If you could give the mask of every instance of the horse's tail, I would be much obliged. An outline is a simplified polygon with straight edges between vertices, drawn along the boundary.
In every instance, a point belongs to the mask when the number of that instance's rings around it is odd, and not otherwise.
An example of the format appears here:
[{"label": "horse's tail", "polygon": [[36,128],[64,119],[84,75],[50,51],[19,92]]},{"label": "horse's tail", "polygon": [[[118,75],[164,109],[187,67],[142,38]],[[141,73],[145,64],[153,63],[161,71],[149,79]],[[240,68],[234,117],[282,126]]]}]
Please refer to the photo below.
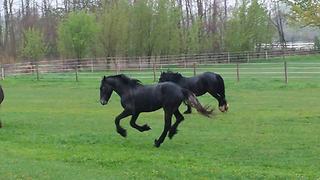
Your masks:
[{"label": "horse's tail", "polygon": [[185,98],[185,102],[188,106],[189,105],[194,108],[201,114],[205,116],[210,117],[210,115],[212,115],[213,110],[208,106],[202,106],[196,97],[192,92],[188,90],[183,88],[182,91]]}]

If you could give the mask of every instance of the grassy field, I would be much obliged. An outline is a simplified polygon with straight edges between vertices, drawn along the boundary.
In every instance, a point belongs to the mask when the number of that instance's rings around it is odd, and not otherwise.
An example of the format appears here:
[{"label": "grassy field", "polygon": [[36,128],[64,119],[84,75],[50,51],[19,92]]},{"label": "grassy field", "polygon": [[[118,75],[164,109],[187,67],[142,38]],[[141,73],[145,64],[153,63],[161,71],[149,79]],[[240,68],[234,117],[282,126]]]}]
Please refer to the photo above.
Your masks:
[{"label": "grassy field", "polygon": [[[128,137],[123,139],[115,130],[114,117],[122,111],[117,94],[113,94],[109,104],[105,106],[99,105],[99,78],[81,80],[75,83],[72,79],[61,81],[57,79],[43,79],[37,82],[33,78],[11,77],[1,82],[4,89],[6,97],[0,110],[0,118],[4,126],[0,131],[0,179],[136,179],[269,179],[320,179],[320,109],[320,78],[291,80],[288,85],[283,84],[283,79],[272,79],[250,78],[243,79],[238,83],[233,79],[226,79],[226,93],[230,106],[230,112],[221,114],[217,109],[217,102],[211,97],[206,95],[199,98],[202,104],[210,104],[216,108],[216,115],[210,119],[195,113],[191,115],[185,115],[185,120],[179,127],[179,132],[172,140],[166,139],[160,148],[153,147],[153,140],[159,136],[163,127],[163,114],[162,110],[151,113],[141,114],[137,122],[141,124],[147,123],[152,127],[151,131],[140,133],[130,127],[128,118],[122,121],[121,125],[127,129]],[[143,83],[152,83],[150,79],[144,79]]]}]

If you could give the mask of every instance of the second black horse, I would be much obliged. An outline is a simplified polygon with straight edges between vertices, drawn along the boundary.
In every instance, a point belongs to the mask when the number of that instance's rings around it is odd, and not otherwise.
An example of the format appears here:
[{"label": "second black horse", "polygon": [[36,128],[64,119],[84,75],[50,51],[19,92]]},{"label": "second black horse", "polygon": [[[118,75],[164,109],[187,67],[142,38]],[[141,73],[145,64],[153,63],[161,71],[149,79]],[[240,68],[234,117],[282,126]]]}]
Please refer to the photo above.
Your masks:
[{"label": "second black horse", "polygon": [[[187,89],[194,93],[196,96],[200,96],[208,92],[210,94],[218,100],[219,104],[219,109],[222,113],[227,111],[229,106],[228,105],[225,95],[225,90],[224,81],[222,77],[218,74],[210,72],[206,72],[202,74],[193,77],[187,78],[189,77],[183,77],[180,73],[176,73],[169,71],[167,72],[162,72],[160,78],[159,77],[159,82],[164,82],[169,81],[173,82],[177,84],[183,88]],[[190,105],[187,104],[188,109],[184,112],[186,114],[191,113],[191,109]]]}]

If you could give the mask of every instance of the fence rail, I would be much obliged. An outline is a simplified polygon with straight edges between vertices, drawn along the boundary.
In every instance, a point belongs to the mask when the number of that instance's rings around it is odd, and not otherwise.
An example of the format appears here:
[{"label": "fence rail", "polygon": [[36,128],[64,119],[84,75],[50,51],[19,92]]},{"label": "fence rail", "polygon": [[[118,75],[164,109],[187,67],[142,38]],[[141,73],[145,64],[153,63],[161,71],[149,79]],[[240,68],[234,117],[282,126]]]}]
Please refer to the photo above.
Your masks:
[{"label": "fence rail", "polygon": [[287,83],[289,78],[319,78],[320,70],[320,63],[305,63],[301,62],[279,63],[268,62],[269,59],[280,58],[297,55],[304,57],[304,55],[319,54],[319,51],[303,50],[298,51],[293,50],[291,51],[271,51],[259,52],[225,53],[205,54],[183,55],[162,56],[140,57],[118,57],[87,59],[83,59],[80,61],[74,59],[62,60],[40,61],[36,63],[32,62],[27,62],[12,64],[1,64],[1,78],[3,79],[7,76],[14,76],[25,75],[36,76],[37,79],[54,78],[73,78],[77,80],[82,79],[100,78],[102,74],[117,74],[122,72],[138,78],[153,78],[155,81],[161,72],[169,69],[173,71],[178,71],[188,76],[194,75],[206,71],[213,71],[221,74],[226,78],[234,78],[238,81],[244,78],[250,78],[254,77],[261,78],[284,78]]}]

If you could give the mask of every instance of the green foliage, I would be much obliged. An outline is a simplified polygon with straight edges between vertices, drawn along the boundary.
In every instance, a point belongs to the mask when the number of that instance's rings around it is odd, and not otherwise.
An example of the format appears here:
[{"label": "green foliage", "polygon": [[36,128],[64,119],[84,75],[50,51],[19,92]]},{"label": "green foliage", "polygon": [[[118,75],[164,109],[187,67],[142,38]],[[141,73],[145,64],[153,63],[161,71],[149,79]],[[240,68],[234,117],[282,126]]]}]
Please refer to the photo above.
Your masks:
[{"label": "green foliage", "polygon": [[104,7],[103,12],[99,18],[100,29],[99,36],[99,41],[101,44],[104,51],[104,56],[108,57],[110,56],[123,55],[127,55],[128,47],[128,41],[129,11],[130,9],[128,3],[124,0],[120,0],[109,4],[105,4]]},{"label": "green foliage", "polygon": [[275,30],[269,22],[268,13],[266,8],[259,4],[257,0],[252,0],[250,4],[248,0],[242,0],[242,4],[233,12],[233,16],[228,22],[226,40],[226,46],[229,51],[244,51],[253,50],[257,47],[262,43],[270,43],[274,34]]},{"label": "green foliage", "polygon": [[43,35],[40,31],[33,28],[31,28],[25,31],[24,32],[24,41],[23,46],[21,50],[21,55],[26,58],[33,61],[37,61],[44,57],[45,53],[46,53],[47,47],[43,39]]},{"label": "green foliage", "polygon": [[197,19],[191,26],[191,28],[186,31],[188,31],[187,36],[187,53],[198,53],[200,49],[200,46],[199,41],[200,43],[199,34],[199,27],[201,23],[199,19]]},{"label": "green foliage", "polygon": [[319,37],[315,37],[314,40],[314,49],[316,50],[320,50],[320,41]]},{"label": "green foliage", "polygon": [[130,28],[129,33],[130,38],[129,40],[130,46],[129,53],[132,55],[152,55],[152,54],[154,47],[152,36],[153,31],[152,26],[153,12],[153,7],[154,5],[152,1],[146,0],[140,0],[135,3],[134,3],[130,12],[129,27]]},{"label": "green foliage", "polygon": [[180,14],[179,10],[172,1],[164,0],[155,1],[145,0],[138,1],[129,6],[126,0],[120,0],[122,1],[113,2],[105,4],[103,15],[99,19],[101,26],[101,31],[100,35],[103,48],[105,49],[105,56],[113,56],[121,54],[128,55],[152,55],[175,54],[180,52],[180,30],[178,26],[180,19]]},{"label": "green foliage", "polygon": [[297,0],[293,1],[287,0],[281,0],[287,3],[291,8],[292,12],[291,11],[291,16],[294,20],[294,21],[302,23],[307,26],[313,26],[320,27],[320,2],[317,0]]},{"label": "green foliage", "polygon": [[98,42],[95,42],[98,30],[98,27],[95,20],[95,17],[89,13],[82,11],[77,12],[71,12],[66,19],[59,24],[58,30],[58,34],[59,38],[58,41],[59,46],[59,50],[64,56],[69,57],[75,57],[79,59],[83,58],[85,56],[90,53],[91,48],[89,48]]},{"label": "green foliage", "polygon": [[153,18],[152,25],[152,30],[153,30],[151,39],[153,40],[154,48],[154,53],[152,54],[158,55],[175,54],[179,52],[179,44],[180,40],[178,24],[180,20],[179,17],[179,13],[178,8],[174,7],[174,3],[171,2],[167,0],[159,0],[158,3],[155,8],[155,14]]}]

